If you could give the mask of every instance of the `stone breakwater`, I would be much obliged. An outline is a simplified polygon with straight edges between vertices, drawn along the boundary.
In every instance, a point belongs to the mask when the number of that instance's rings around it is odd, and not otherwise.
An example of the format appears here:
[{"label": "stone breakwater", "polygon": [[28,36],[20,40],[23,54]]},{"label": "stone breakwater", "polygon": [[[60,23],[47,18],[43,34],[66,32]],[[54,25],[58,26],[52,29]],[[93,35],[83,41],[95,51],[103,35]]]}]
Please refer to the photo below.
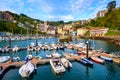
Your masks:
[{"label": "stone breakwater", "polygon": [[93,39],[104,40],[111,42],[118,46],[120,46],[120,36],[99,36],[101,37],[95,36],[94,37],[92,36],[93,37],[87,36],[88,37],[82,36],[81,38]]}]

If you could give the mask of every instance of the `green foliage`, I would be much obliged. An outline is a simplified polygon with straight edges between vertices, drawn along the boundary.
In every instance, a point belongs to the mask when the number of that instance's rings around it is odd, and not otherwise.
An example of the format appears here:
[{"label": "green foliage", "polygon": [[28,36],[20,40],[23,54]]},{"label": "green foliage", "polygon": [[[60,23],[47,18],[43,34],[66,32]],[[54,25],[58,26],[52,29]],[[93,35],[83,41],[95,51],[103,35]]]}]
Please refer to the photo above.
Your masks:
[{"label": "green foliage", "polygon": [[116,9],[115,9],[108,14],[105,15],[105,17],[101,17],[96,19],[97,20],[91,20],[91,23],[90,21],[89,26],[96,27],[106,27],[110,29],[120,30],[120,8]]},{"label": "green foliage", "polygon": [[48,21],[47,23],[52,26],[55,26],[64,25],[64,21]]},{"label": "green foliage", "polygon": [[116,1],[110,1],[112,2],[108,3],[107,7],[108,11],[108,13],[112,11],[116,6]]},{"label": "green foliage", "polygon": [[108,35],[118,35],[119,37],[120,33],[120,32],[110,31],[110,30],[105,34]]}]

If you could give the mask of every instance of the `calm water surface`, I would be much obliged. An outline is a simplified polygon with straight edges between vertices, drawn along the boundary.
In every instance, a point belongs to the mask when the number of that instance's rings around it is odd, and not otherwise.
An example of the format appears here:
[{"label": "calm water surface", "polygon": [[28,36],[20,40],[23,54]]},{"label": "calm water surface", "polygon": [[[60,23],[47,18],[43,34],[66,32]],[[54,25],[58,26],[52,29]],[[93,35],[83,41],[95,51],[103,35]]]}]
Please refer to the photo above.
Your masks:
[{"label": "calm water surface", "polygon": [[[7,72],[2,79],[3,80],[120,80],[120,66],[117,65],[113,63],[106,63],[103,65],[95,63],[94,62],[93,68],[85,66],[77,62],[72,62],[73,67],[72,68],[69,72],[68,69],[64,74],[60,75],[55,75],[51,68],[49,64],[47,65],[39,65],[37,71],[31,75],[29,79],[22,78],[19,74],[18,71],[20,69],[12,69]],[[94,49],[98,49],[101,48],[106,51],[109,52],[113,52],[120,51],[120,47],[118,47],[113,44],[109,43],[105,41],[95,40],[94,43],[95,45],[94,44]],[[27,54],[29,54],[25,51],[27,50],[22,50],[24,51],[20,51],[16,53],[12,53],[0,54],[0,56],[5,55],[10,55],[11,57],[16,56],[20,56],[21,60],[24,60]],[[21,47],[25,47],[26,46],[31,42],[35,42],[35,40],[31,40],[27,41],[16,41],[12,42],[12,48],[15,45],[17,45]],[[41,57],[45,58],[45,54],[48,53],[52,54],[54,52],[52,51],[46,51],[48,50],[44,51],[42,49],[42,51],[35,53],[37,52],[32,52],[33,56],[38,55],[43,56]],[[58,42],[57,38],[51,38],[49,39],[40,39],[39,41],[44,44],[46,41],[49,45],[52,42],[56,42],[56,43]],[[4,46],[8,45],[8,42],[0,42],[0,47],[4,47]],[[77,52],[77,51],[69,49],[65,49],[64,51],[67,52],[73,51],[71,52],[75,53]],[[59,53],[62,54],[62,50],[58,50]],[[91,42],[91,44],[92,46],[93,42]],[[80,40],[83,41],[85,40]],[[75,40],[74,42],[76,42]]]}]

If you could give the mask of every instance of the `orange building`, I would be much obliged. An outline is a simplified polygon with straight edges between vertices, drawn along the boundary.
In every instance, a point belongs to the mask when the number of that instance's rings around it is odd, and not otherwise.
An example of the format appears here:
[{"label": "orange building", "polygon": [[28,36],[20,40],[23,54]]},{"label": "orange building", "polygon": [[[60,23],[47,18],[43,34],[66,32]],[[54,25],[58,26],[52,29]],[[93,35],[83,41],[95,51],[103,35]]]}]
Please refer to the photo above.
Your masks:
[{"label": "orange building", "polygon": [[7,11],[3,11],[0,16],[1,16],[1,19],[7,21],[13,21],[14,19],[14,17],[10,14],[11,13]]}]

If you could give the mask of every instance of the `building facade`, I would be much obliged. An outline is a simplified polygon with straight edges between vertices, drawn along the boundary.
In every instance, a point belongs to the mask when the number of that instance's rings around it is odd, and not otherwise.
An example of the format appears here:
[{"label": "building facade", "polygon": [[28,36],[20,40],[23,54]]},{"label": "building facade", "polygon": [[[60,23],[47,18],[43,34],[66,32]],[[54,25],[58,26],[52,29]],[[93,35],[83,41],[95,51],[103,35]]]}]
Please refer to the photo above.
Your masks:
[{"label": "building facade", "polygon": [[7,21],[13,21],[14,19],[14,17],[7,11],[3,11],[2,13],[1,11],[0,17],[2,20]]}]

